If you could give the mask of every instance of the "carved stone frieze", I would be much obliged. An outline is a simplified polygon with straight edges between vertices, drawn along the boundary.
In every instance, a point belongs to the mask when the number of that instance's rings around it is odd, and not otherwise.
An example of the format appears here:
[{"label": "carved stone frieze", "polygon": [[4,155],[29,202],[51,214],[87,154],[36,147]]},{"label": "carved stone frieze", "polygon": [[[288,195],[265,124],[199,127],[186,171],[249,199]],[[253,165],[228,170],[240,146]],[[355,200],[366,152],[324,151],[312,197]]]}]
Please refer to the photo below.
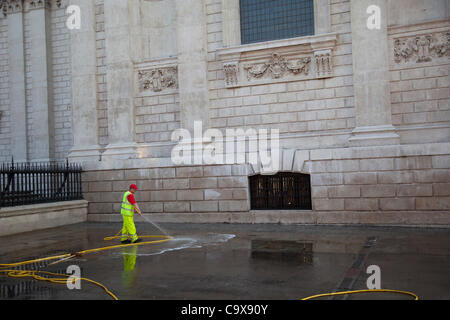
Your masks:
[{"label": "carved stone frieze", "polygon": [[244,65],[244,69],[247,73],[248,82],[255,78],[261,78],[266,75],[274,79],[279,79],[284,77],[287,73],[291,73],[295,75],[302,74],[309,75],[309,65],[311,61],[311,57],[305,57],[292,60],[289,61],[284,57],[276,53],[273,53],[271,58],[268,62],[253,64],[248,64]]},{"label": "carved stone frieze", "polygon": [[331,33],[306,37],[301,37],[289,39],[284,39],[267,42],[242,45],[235,46],[218,49],[218,57],[222,62],[225,87],[230,88],[276,83],[296,81],[302,81],[321,78],[334,77],[333,61],[332,57],[337,41],[337,34]]},{"label": "carved stone frieze", "polygon": [[138,79],[140,91],[150,90],[154,92],[159,92],[163,91],[167,89],[178,89],[178,70],[176,66],[172,66],[170,67],[166,67],[156,68],[145,70],[138,70]]},{"label": "carved stone frieze", "polygon": [[439,33],[434,33],[394,39],[393,53],[395,62],[398,63],[417,62],[415,63],[429,62],[436,58],[440,58],[446,56],[450,56],[450,32],[443,32]]}]

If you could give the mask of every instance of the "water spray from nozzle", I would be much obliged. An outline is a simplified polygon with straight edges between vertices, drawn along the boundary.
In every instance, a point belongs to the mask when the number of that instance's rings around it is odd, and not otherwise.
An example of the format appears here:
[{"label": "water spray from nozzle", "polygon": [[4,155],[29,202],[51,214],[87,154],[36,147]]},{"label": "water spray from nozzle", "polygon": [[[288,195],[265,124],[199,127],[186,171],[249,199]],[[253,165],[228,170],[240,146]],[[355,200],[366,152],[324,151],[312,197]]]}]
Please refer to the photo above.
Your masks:
[{"label": "water spray from nozzle", "polygon": [[146,222],[150,223],[154,226],[165,235],[168,236],[169,236],[167,232],[158,225],[143,215],[142,216]]}]

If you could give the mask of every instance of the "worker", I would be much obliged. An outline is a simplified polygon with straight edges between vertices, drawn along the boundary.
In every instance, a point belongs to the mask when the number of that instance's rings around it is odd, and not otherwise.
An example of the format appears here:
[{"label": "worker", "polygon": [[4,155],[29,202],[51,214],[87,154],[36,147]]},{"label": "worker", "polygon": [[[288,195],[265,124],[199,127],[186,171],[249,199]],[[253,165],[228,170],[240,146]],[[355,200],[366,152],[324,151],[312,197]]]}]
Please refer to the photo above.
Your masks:
[{"label": "worker", "polygon": [[142,218],[141,211],[135,199],[134,194],[139,188],[134,184],[130,185],[130,186],[128,191],[124,193],[122,203],[121,209],[121,213],[123,218],[123,226],[121,240],[122,244],[137,243],[141,242],[142,240],[138,238],[134,222],[133,217],[136,211]]}]

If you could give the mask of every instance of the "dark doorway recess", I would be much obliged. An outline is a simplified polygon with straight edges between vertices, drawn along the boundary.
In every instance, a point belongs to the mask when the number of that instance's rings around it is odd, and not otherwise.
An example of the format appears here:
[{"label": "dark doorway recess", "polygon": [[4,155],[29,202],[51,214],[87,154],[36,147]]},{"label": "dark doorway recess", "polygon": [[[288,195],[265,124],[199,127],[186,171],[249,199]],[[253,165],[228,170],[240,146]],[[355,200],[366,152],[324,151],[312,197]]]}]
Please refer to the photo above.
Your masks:
[{"label": "dark doorway recess", "polygon": [[251,210],[312,210],[311,199],[311,190],[310,175],[306,174],[282,172],[275,175],[257,175],[249,177],[249,181],[251,198]]}]

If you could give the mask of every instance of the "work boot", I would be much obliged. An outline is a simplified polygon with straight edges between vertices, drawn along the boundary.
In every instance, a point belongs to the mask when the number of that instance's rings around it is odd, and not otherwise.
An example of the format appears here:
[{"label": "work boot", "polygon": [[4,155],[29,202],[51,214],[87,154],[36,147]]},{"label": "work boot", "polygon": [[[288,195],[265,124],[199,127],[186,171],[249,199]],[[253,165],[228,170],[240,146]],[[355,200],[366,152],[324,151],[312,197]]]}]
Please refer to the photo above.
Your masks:
[{"label": "work boot", "polygon": [[142,242],[142,239],[138,239],[133,242],[132,243],[134,244]]},{"label": "work boot", "polygon": [[131,244],[131,240],[124,240],[126,241],[121,241],[121,244]]}]

